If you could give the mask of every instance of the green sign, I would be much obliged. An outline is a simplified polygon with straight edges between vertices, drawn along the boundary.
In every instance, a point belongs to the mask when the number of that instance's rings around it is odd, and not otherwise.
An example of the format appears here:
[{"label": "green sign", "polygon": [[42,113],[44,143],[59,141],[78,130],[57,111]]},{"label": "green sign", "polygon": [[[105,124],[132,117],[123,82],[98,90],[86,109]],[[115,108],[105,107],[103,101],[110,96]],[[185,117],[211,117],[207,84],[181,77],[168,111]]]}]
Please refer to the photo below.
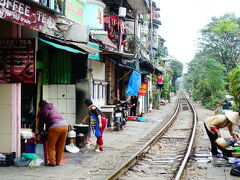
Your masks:
[{"label": "green sign", "polygon": [[[90,59],[91,59],[95,60],[100,61],[100,53],[95,54],[97,55],[93,55],[89,54],[88,57]],[[99,45],[94,43],[90,43],[89,41],[88,46],[95,48],[95,49],[99,49]]]},{"label": "green sign", "polygon": [[83,18],[84,8],[84,4],[80,2],[77,0],[67,0],[66,3],[65,15],[70,19],[75,21],[80,24],[83,24]]}]

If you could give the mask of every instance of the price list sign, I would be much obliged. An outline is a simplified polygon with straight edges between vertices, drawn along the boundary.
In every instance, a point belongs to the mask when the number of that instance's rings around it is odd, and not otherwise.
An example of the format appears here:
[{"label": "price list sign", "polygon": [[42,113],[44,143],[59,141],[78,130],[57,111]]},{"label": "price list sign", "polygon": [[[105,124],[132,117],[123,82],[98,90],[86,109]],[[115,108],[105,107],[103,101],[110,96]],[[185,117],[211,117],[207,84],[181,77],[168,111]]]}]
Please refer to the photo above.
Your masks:
[{"label": "price list sign", "polygon": [[36,45],[36,40],[34,39],[0,39],[0,83],[36,83],[36,62],[35,57],[36,59],[36,53],[35,49]]}]

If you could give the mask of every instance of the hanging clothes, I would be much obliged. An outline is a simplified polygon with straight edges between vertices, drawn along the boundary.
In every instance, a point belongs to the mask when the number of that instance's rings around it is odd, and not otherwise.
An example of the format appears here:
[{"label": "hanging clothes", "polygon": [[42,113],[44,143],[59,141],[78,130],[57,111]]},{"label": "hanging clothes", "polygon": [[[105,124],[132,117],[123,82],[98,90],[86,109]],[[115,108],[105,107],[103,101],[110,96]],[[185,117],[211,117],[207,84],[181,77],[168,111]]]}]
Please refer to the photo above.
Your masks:
[{"label": "hanging clothes", "polygon": [[107,31],[108,31],[108,36],[115,45],[119,46],[120,45],[124,45],[125,47],[126,43],[124,42],[123,42],[126,38],[126,30],[124,18],[122,21],[118,16],[113,15],[113,16],[108,17],[104,17],[104,30]]}]

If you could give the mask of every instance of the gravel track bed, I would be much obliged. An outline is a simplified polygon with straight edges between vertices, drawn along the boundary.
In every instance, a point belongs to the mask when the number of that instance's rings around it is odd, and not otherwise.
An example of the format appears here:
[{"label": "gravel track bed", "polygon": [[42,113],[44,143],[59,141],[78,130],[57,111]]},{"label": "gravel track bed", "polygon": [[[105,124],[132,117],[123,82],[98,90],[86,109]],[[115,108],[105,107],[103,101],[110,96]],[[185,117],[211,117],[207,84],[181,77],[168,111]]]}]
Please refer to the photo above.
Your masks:
[{"label": "gravel track bed", "polygon": [[192,125],[193,120],[192,119],[192,113],[188,107],[189,110],[187,111],[180,110],[176,120],[175,120],[171,126],[167,131],[151,149],[145,154],[146,156],[141,160],[120,178],[120,180],[145,179],[157,179],[155,178],[162,179],[172,179],[174,176],[183,157],[183,155],[187,147]]},{"label": "gravel track bed", "polygon": [[[215,113],[213,111],[206,109],[199,103],[195,102],[193,102],[193,104],[198,115],[198,122],[196,134],[194,141],[194,143],[192,153],[188,162],[184,170],[181,180],[206,180],[207,178],[207,169],[215,166],[214,163],[210,162],[206,163],[197,162],[195,158],[195,154],[209,154],[210,152],[210,142],[206,133],[204,126],[204,122],[207,117],[211,116]],[[224,137],[229,137],[229,135],[228,131],[225,127],[224,129],[220,129]]]}]

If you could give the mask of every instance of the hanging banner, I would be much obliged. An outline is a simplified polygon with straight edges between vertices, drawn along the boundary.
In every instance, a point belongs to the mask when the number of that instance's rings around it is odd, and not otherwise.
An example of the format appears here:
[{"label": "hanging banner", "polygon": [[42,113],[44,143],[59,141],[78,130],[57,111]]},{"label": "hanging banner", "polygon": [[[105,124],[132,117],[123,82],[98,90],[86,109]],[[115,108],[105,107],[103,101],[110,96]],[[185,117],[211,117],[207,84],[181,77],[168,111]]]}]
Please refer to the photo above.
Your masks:
[{"label": "hanging banner", "polygon": [[56,31],[57,31],[56,22],[57,18],[56,16],[41,9],[36,7],[32,7],[23,2],[19,1],[0,0],[0,19],[4,19],[9,21],[29,28],[46,34],[53,35],[55,30]]},{"label": "hanging banner", "polygon": [[148,83],[147,82],[143,82],[140,88],[138,95],[141,96],[146,96],[147,95]]},{"label": "hanging banner", "polygon": [[36,45],[35,39],[0,39],[0,83],[35,83],[36,81],[36,74],[35,47],[35,43]]}]

